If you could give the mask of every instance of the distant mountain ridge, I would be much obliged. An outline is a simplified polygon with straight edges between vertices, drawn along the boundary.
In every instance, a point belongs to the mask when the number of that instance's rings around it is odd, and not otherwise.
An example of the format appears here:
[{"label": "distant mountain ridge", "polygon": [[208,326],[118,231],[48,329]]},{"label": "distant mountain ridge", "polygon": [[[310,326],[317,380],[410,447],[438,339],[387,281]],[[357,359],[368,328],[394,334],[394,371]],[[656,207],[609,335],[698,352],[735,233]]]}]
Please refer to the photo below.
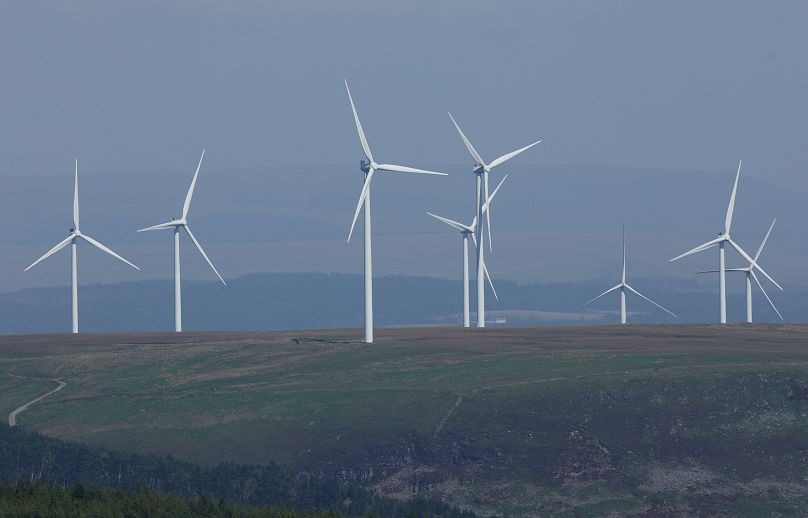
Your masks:
[{"label": "distant mountain ridge", "polygon": [[[362,276],[357,274],[263,273],[229,279],[226,287],[215,281],[186,281],[183,286],[184,323],[187,330],[252,331],[289,329],[358,328],[363,325]],[[521,284],[510,281],[495,281],[500,300],[488,297],[489,319],[506,318],[504,325],[573,325],[617,323],[618,298],[607,296],[580,314],[573,312],[577,307],[615,283],[614,278],[577,283]],[[93,284],[79,287],[81,331],[88,332],[163,331],[173,329],[173,282],[162,279],[111,284]],[[461,320],[461,282],[427,277],[383,276],[375,279],[376,323],[380,326],[424,325],[458,325]],[[713,322],[717,314],[717,296],[715,290],[692,281],[660,281],[638,278],[632,283],[641,291],[677,313],[680,318],[676,320],[634,296],[628,296],[629,321],[637,323]],[[31,288],[0,295],[0,334],[56,333],[69,331],[69,288]],[[782,293],[772,289],[770,293],[788,322],[808,321],[808,290],[788,290]],[[730,284],[729,300],[729,321],[740,321],[745,317],[744,292],[740,278]],[[776,317],[757,290],[754,294],[756,322],[776,321]]]},{"label": "distant mountain ridge", "polygon": [[[626,223],[630,277],[691,279],[693,271],[715,267],[718,254],[706,253],[671,264],[668,259],[708,239],[721,230],[736,163],[719,172],[690,172],[610,166],[545,164],[521,162],[494,174],[493,180],[510,175],[492,208],[493,254],[488,254],[490,271],[498,279],[541,283],[568,282],[614,276],[620,267],[620,225]],[[286,272],[361,273],[361,230],[349,245],[345,241],[362,179],[354,165],[263,167],[233,170],[202,170],[189,217],[195,233],[225,277],[265,271]],[[142,272],[131,271],[92,251],[80,250],[79,280],[83,284],[136,281],[173,275],[171,236],[167,233],[135,234],[135,229],[178,215],[192,172],[192,163],[187,171],[79,172],[83,228],[142,268]],[[425,214],[426,210],[460,220],[472,219],[473,176],[465,164],[435,164],[449,177],[421,178],[388,174],[374,186],[374,269],[380,276],[399,275],[459,278],[460,243],[457,235]],[[0,257],[0,291],[66,284],[70,272],[66,255],[55,256],[24,275],[21,270],[66,234],[71,223],[72,176],[68,166],[62,175],[0,176]],[[766,183],[760,171],[744,168],[739,187],[733,235],[746,249],[755,250],[774,216],[779,218],[761,261],[783,286],[808,286],[808,275],[802,266],[808,261],[808,241],[786,237],[808,234],[808,211],[804,210],[805,194]],[[210,279],[208,268],[193,249],[183,249],[184,278]],[[728,264],[741,264],[738,255],[729,253]]]}]

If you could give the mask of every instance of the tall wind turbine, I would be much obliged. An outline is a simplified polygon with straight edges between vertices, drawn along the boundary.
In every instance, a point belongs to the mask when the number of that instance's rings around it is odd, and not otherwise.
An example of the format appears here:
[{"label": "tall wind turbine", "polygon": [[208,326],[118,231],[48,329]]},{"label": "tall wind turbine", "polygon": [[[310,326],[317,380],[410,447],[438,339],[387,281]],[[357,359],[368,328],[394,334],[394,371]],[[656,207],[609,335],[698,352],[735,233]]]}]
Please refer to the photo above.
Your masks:
[{"label": "tall wind turbine", "polygon": [[226,283],[213,264],[192,232],[187,221],[187,217],[198,176],[204,156],[205,150],[203,149],[195,172],[182,208],[181,217],[167,222],[138,230],[138,232],[173,229],[174,251],[174,273],[175,295],[175,332],[182,332],[182,310],[181,287],[180,258],[180,230],[184,230],[190,238],[203,257],[220,280],[225,286]]},{"label": "tall wind turbine", "polygon": [[66,238],[51,249],[29,266],[23,271],[28,271],[40,262],[67,246],[69,243],[71,246],[71,261],[72,265],[71,282],[72,328],[72,333],[78,333],[79,327],[78,319],[77,266],[77,243],[79,239],[83,240],[102,251],[138,270],[139,268],[110,249],[94,239],[80,231],[79,212],[78,181],[78,162],[76,158],[75,165],[73,211],[73,227]]},{"label": "tall wind turbine", "polygon": [[[483,225],[482,220],[483,216],[482,207],[488,198],[488,175],[491,170],[541,142],[540,140],[502,156],[489,163],[485,162],[466,136],[449,111],[449,116],[460,135],[474,161],[473,169],[476,179],[476,215],[479,222],[475,232],[478,245],[477,250],[477,328],[485,327],[485,291],[483,278],[484,274],[484,241],[482,229]],[[488,236],[489,250],[492,250],[490,222],[490,211],[486,215],[486,227]]]},{"label": "tall wind turbine", "polygon": [[352,110],[355,123],[361,144],[366,160],[360,161],[360,168],[364,175],[364,181],[348,236],[349,243],[360,211],[364,208],[364,266],[365,300],[365,343],[373,343],[373,305],[372,282],[371,212],[370,185],[375,172],[380,171],[437,175],[445,176],[447,174],[438,172],[391,164],[378,164],[374,159],[364,132],[346,80],[345,84]]},{"label": "tall wind turbine", "polygon": [[727,322],[726,313],[726,293],[725,244],[729,244],[733,248],[750,263],[751,268],[756,269],[772,282],[776,286],[782,290],[782,287],[778,284],[757,264],[756,260],[749,256],[736,242],[731,239],[730,234],[737,190],[742,161],[740,161],[726,214],[724,231],[719,233],[716,238],[686,252],[670,260],[675,261],[686,256],[709,249],[717,245],[719,246],[719,269],[720,321],[723,325]]},{"label": "tall wind turbine", "polygon": [[[769,229],[757,251],[754,257],[754,263],[750,262],[748,266],[743,268],[738,268],[726,269],[727,272],[742,272],[746,274],[746,323],[753,323],[752,290],[752,280],[754,280],[773,309],[780,319],[783,320],[783,317],[775,306],[763,287],[754,271],[754,264],[759,258],[771,232],[776,221],[775,217]],[[707,270],[709,271],[696,272],[700,274],[707,273],[718,273],[718,270]]]},{"label": "tall wind turbine", "polygon": [[679,318],[675,314],[670,311],[639,292],[630,286],[626,280],[626,257],[625,232],[623,229],[623,261],[621,282],[617,285],[613,287],[587,302],[575,311],[579,311],[593,302],[614,291],[620,290],[620,308],[621,324],[627,324],[626,299],[626,290],[630,291],[661,309],[675,318]]},{"label": "tall wind turbine", "polygon": [[[476,248],[477,244],[475,233],[478,221],[476,215],[470,225],[465,225],[456,221],[428,212],[427,214],[461,232],[463,255],[463,327],[470,327],[469,281],[468,252],[468,240],[470,235]],[[487,213],[490,204],[507,176],[505,175],[493,192],[490,197],[483,206],[483,212]],[[495,297],[498,298],[486,266],[484,263],[484,271],[489,284]]]}]

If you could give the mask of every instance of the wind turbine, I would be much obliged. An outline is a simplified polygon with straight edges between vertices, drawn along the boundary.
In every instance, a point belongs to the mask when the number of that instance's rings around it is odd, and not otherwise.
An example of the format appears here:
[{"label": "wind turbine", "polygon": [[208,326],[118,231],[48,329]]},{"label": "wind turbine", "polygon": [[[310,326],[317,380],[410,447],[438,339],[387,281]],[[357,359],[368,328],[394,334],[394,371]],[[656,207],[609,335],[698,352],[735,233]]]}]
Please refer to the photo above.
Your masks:
[{"label": "wind turbine", "polygon": [[726,305],[725,244],[729,244],[733,248],[750,263],[750,267],[757,270],[761,273],[780,289],[783,288],[778,284],[757,264],[756,260],[749,256],[736,242],[731,239],[730,234],[737,190],[742,161],[740,161],[726,214],[724,231],[719,233],[716,238],[686,252],[670,260],[674,261],[692,254],[703,251],[718,245],[719,247],[719,269],[720,321],[723,325],[727,322],[726,317]]},{"label": "wind turbine", "polygon": [[[757,251],[754,257],[754,261],[749,263],[748,267],[740,268],[726,269],[727,272],[744,272],[746,275],[746,323],[753,323],[752,290],[752,279],[757,284],[765,297],[780,319],[783,320],[783,317],[775,306],[763,287],[754,271],[754,266],[759,258],[776,221],[775,217],[767,233]],[[707,271],[696,272],[700,274],[707,273],[718,273],[718,270],[711,270]]]},{"label": "wind turbine", "polygon": [[213,264],[192,232],[187,221],[187,217],[198,176],[205,153],[205,149],[203,149],[195,172],[184,202],[180,218],[174,219],[168,222],[141,229],[136,232],[173,229],[174,247],[174,273],[175,295],[175,332],[182,332],[182,310],[181,287],[180,258],[180,229],[184,230],[190,238],[203,257],[220,280],[225,286],[226,283]]},{"label": "wind turbine", "polygon": [[[460,231],[462,240],[463,254],[463,327],[470,328],[469,281],[468,252],[468,240],[470,235],[476,248],[478,243],[475,235],[478,220],[476,215],[471,224],[467,225],[458,222],[429,212],[427,212],[428,215]],[[483,212],[487,213],[490,204],[507,176],[505,175],[493,192],[490,197],[483,206]],[[484,263],[484,272],[495,298],[499,299],[492,282],[486,265]]]},{"label": "wind turbine", "polygon": [[360,211],[364,207],[364,266],[365,300],[365,343],[373,343],[372,262],[371,229],[371,206],[370,187],[372,179],[376,171],[384,171],[436,175],[447,175],[443,173],[392,164],[379,164],[374,159],[364,132],[346,80],[345,84],[352,110],[355,123],[364,155],[367,160],[360,161],[360,168],[364,175],[363,185],[348,236],[349,243]]},{"label": "wind turbine", "polygon": [[[477,328],[485,327],[485,293],[483,277],[484,273],[484,242],[482,228],[482,222],[483,214],[482,207],[488,198],[488,175],[491,170],[541,142],[540,140],[521,148],[501,156],[489,163],[485,162],[466,136],[449,111],[449,116],[474,160],[473,171],[476,177],[476,215],[479,222],[475,232],[478,245],[477,250]],[[486,215],[486,225],[489,243],[489,250],[492,250],[490,223],[490,210]]]},{"label": "wind turbine", "polygon": [[639,292],[630,286],[626,280],[626,259],[625,232],[623,228],[623,261],[621,282],[617,285],[613,287],[587,302],[575,311],[579,311],[593,302],[614,291],[619,290],[620,294],[621,324],[627,324],[626,299],[626,290],[630,291],[661,309],[675,318],[679,318],[675,314],[670,311]]},{"label": "wind turbine", "polygon": [[75,165],[73,209],[73,227],[66,238],[51,249],[24,270],[26,272],[48,257],[54,254],[65,247],[69,244],[71,245],[71,293],[72,315],[72,333],[77,334],[79,329],[78,319],[77,266],[77,243],[79,239],[83,240],[102,251],[138,270],[139,268],[110,249],[94,239],[80,231],[78,187],[78,161],[76,158]]}]

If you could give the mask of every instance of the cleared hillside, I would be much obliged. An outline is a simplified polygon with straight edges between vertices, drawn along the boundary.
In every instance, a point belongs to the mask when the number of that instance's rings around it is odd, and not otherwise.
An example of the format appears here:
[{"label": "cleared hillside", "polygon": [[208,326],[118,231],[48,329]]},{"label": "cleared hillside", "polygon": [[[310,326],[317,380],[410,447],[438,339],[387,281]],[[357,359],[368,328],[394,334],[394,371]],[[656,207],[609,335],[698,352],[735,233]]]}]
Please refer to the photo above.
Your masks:
[{"label": "cleared hillside", "polygon": [[356,331],[197,334],[43,335],[0,338],[0,410],[7,412],[52,387],[51,377],[63,380],[68,386],[18,416],[20,425],[46,434],[132,452],[164,454],[199,462],[277,462],[298,471],[335,474],[398,497],[427,492],[478,511],[528,515],[547,511],[599,515],[609,511],[737,512],[746,509],[789,513],[808,504],[808,326],[653,326],[468,330],[440,328],[380,329],[375,345],[362,344]]}]

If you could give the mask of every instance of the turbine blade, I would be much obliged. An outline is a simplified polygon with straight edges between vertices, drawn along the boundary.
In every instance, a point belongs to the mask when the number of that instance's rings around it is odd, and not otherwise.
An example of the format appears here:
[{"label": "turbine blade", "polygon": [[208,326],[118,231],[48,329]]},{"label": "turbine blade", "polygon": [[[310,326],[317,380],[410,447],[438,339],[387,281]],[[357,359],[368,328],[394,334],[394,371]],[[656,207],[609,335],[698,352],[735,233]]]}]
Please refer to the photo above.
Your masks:
[{"label": "turbine blade", "polygon": [[84,234],[79,234],[78,237],[84,240],[90,244],[94,246],[100,250],[116,258],[134,268],[140,271],[140,268],[135,265],[114,252],[110,249],[99,242],[88,236]]},{"label": "turbine blade", "polygon": [[483,205],[483,212],[486,212],[488,209],[488,207],[493,200],[502,185],[506,179],[507,179],[508,175],[505,175],[503,178],[491,194],[491,195],[486,201]]},{"label": "turbine blade", "polygon": [[376,166],[376,169],[390,171],[394,172],[423,174],[436,175],[447,176],[447,173],[437,172],[409,167],[392,164],[380,164]]},{"label": "turbine blade", "polygon": [[719,237],[696,247],[670,260],[671,261],[675,261],[682,258],[692,254],[697,253],[701,251],[706,250],[716,245],[724,239],[723,237]]},{"label": "turbine blade", "polygon": [[762,252],[763,249],[776,222],[777,217],[776,219],[775,217],[771,224],[768,231],[763,240],[756,253],[753,260],[757,261]]},{"label": "turbine blade", "polygon": [[542,141],[540,140],[521,148],[506,154],[496,159],[489,164],[489,168],[493,168],[503,163],[527,150],[533,147]]},{"label": "turbine blade", "polygon": [[425,213],[436,219],[458,230],[462,231],[466,231],[473,232],[473,229],[456,221],[428,212]]},{"label": "turbine blade", "polygon": [[203,148],[197,167],[190,186],[185,199],[182,212],[182,217],[183,221],[186,218],[194,191],[198,176],[205,153],[205,149]]},{"label": "turbine blade", "polygon": [[742,162],[740,160],[730,200],[727,211],[725,222],[725,234],[729,234],[732,222],[733,215],[737,189]]},{"label": "turbine blade", "polygon": [[780,319],[784,320],[782,316],[778,310],[775,306],[763,287],[753,270],[751,272],[752,276],[755,281],[759,287],[761,291],[765,297]]},{"label": "turbine blade", "polygon": [[73,212],[74,228],[77,232],[79,229],[79,206],[78,183],[78,160],[76,157],[75,164],[74,189]]},{"label": "turbine blade", "polygon": [[137,232],[143,232],[148,231],[161,230],[173,228],[174,224],[170,222],[165,222],[167,223],[163,223],[156,225],[144,228],[137,230]]},{"label": "turbine blade", "polygon": [[623,222],[622,241],[623,254],[622,271],[622,283],[626,283],[626,257],[625,234],[625,225]]},{"label": "turbine blade", "polygon": [[473,146],[451,114],[450,112],[447,112],[465,144],[473,159],[481,166],[485,166],[485,163],[479,154]]},{"label": "turbine blade", "polygon": [[375,169],[371,167],[364,181],[363,186],[357,205],[353,219],[350,229],[347,241],[350,242],[360,210],[361,210],[365,199],[369,191],[370,186]]},{"label": "turbine blade", "polygon": [[226,285],[226,283],[215,267],[210,260],[199,242],[195,237],[188,225],[183,225],[183,227],[203,257],[223,284]]},{"label": "turbine blade", "polygon": [[758,265],[756,261],[751,258],[740,246],[731,239],[728,240],[728,241],[732,247],[736,249],[750,264],[750,268],[757,269],[761,273],[771,282],[783,292],[783,289],[763,268]]},{"label": "turbine blade", "polygon": [[631,287],[627,284],[625,284],[625,287],[632,292],[642,298],[661,309],[675,318],[679,317],[664,307],[660,305],[652,300]]},{"label": "turbine blade", "polygon": [[483,267],[485,275],[497,302],[499,300],[498,297],[497,293],[495,289],[486,265],[487,264],[483,263]]},{"label": "turbine blade", "polygon": [[373,164],[374,160],[371,152],[364,132],[356,109],[351,94],[350,90],[348,86],[347,80],[345,80],[345,84],[352,110],[361,145],[364,153],[367,159]]},{"label": "turbine blade", "polygon": [[[738,268],[726,269],[725,267],[725,272],[745,272],[749,270],[745,268]],[[705,271],[700,271],[694,273],[696,274],[719,273],[721,272],[718,270],[707,270]]]},{"label": "turbine blade", "polygon": [[604,296],[618,289],[623,285],[619,284],[607,290],[596,297],[590,300],[583,305],[576,309],[575,312],[577,312]]},{"label": "turbine blade", "polygon": [[29,270],[42,261],[60,250],[70,243],[73,238],[75,237],[75,233],[71,233],[70,235],[47,252],[30,265],[23,271],[27,271]]},{"label": "turbine blade", "polygon": [[[487,235],[488,235],[489,251],[493,252],[492,244],[491,231],[490,212],[490,208],[489,210],[485,210]],[[486,204],[489,199],[489,188],[488,175],[486,172],[484,175],[484,184]]]}]

